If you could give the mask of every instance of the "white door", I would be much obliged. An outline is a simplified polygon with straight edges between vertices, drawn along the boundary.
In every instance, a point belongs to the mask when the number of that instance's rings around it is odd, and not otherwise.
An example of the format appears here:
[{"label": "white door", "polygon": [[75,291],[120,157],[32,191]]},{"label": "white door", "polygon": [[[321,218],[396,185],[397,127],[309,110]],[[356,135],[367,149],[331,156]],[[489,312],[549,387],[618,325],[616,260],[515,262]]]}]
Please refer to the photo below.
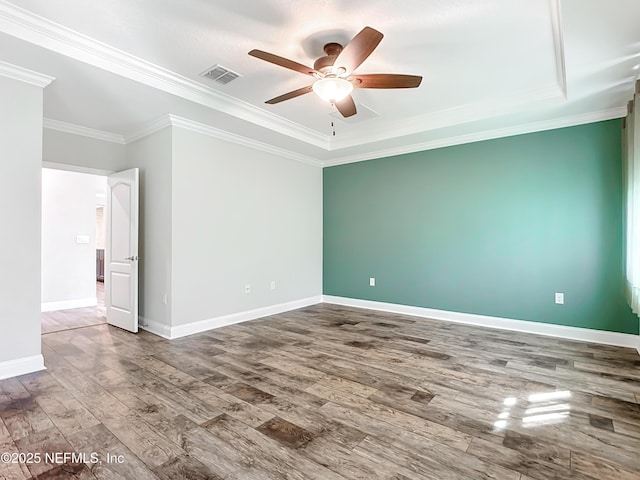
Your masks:
[{"label": "white door", "polygon": [[105,215],[105,304],[108,323],[135,333],[138,329],[138,263],[139,195],[139,168],[135,168],[111,174],[107,180],[107,189]]}]

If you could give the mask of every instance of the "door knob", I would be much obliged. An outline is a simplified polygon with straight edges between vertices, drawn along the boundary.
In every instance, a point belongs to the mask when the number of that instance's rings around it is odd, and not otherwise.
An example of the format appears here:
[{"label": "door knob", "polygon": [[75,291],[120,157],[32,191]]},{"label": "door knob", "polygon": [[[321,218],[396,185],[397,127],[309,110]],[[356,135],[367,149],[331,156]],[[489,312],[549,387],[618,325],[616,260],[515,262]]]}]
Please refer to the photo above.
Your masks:
[{"label": "door knob", "polygon": [[139,260],[139,257],[137,256],[130,256],[125,258],[126,260],[135,261]]}]

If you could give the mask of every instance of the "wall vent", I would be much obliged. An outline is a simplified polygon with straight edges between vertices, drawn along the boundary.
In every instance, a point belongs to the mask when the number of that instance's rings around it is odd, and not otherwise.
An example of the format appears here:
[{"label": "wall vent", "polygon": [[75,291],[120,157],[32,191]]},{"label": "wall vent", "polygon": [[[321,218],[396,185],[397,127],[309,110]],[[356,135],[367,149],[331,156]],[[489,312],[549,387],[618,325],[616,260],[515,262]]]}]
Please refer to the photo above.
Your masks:
[{"label": "wall vent", "polygon": [[217,82],[225,85],[242,76],[235,72],[234,72],[227,68],[217,64],[212,67],[201,73],[201,76],[212,79]]}]

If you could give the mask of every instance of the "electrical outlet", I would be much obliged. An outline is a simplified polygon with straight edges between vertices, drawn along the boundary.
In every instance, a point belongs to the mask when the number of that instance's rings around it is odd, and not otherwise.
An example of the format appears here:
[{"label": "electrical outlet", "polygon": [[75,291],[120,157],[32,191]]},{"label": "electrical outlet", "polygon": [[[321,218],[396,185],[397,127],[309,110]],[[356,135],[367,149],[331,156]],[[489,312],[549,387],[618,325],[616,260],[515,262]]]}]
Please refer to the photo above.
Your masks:
[{"label": "electrical outlet", "polygon": [[250,284],[246,284],[245,287],[245,293],[248,294],[249,294],[251,290],[251,286]]},{"label": "electrical outlet", "polygon": [[556,292],[555,295],[555,303],[558,304],[564,304],[564,293],[558,292]]},{"label": "electrical outlet", "polygon": [[275,281],[271,281],[271,282],[270,286],[271,290],[275,290],[276,288],[276,283]]},{"label": "electrical outlet", "polygon": [[369,280],[369,286],[373,287],[374,285],[375,287],[375,279],[374,277],[370,277]]}]

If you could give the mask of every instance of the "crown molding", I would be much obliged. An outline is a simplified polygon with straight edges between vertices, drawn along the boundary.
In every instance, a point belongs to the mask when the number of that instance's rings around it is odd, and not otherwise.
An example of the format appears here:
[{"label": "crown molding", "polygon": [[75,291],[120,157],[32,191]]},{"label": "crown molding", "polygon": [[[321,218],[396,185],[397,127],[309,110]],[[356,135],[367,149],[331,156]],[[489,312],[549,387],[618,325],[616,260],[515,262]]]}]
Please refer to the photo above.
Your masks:
[{"label": "crown molding", "polygon": [[108,132],[68,123],[48,118],[43,118],[43,127],[47,129],[54,130],[66,133],[83,136],[100,140],[124,145],[126,143],[124,136]]},{"label": "crown molding", "polygon": [[316,166],[323,166],[323,162],[312,157],[296,153],[289,150],[235,134],[197,122],[173,115],[169,115],[171,121],[171,125],[177,127],[230,142],[275,155],[281,157],[287,158],[304,163]]},{"label": "crown molding", "polygon": [[501,98],[488,100],[471,104],[462,105],[400,120],[393,126],[386,125],[377,127],[363,125],[353,129],[349,134],[332,140],[330,151],[336,151],[342,149],[424,132],[506,115],[521,111],[522,106],[553,102],[566,102],[566,96],[557,84],[525,92],[521,92]]},{"label": "crown molding", "polygon": [[177,127],[190,131],[216,138],[282,157],[308,164],[321,167],[324,164],[319,160],[315,158],[294,152],[246,137],[228,132],[214,127],[171,114],[167,114],[147,124],[137,131],[125,137],[126,143],[130,143],[145,137],[170,126]]},{"label": "crown molding", "polygon": [[145,124],[139,129],[131,133],[124,136],[125,142],[127,144],[131,143],[157,132],[163,129],[172,125],[171,120],[171,114],[166,114]]},{"label": "crown molding", "polygon": [[37,72],[21,67],[2,61],[0,61],[0,76],[8,77],[43,88],[49,85],[56,78],[51,76]]},{"label": "crown molding", "polygon": [[409,144],[398,147],[376,150],[364,153],[339,157],[329,160],[321,160],[235,134],[204,124],[171,114],[164,115],[128,135],[122,136],[45,118],[44,127],[69,133],[91,137],[120,144],[129,144],[170,126],[174,126],[234,143],[285,158],[316,166],[327,167],[429,150],[462,144],[574,126],[625,117],[627,113],[627,107],[623,106],[606,110],[587,113],[473,133],[423,142]]},{"label": "crown molding", "polygon": [[490,130],[418,143],[364,153],[340,157],[323,162],[323,167],[328,167],[405,154],[457,145],[536,132],[580,125],[624,117],[627,113],[627,107],[623,106],[606,110],[581,114],[560,118]]},{"label": "crown molding", "polygon": [[0,31],[34,44],[182,98],[186,99],[312,145],[331,151],[417,133],[507,113],[517,106],[559,98],[566,99],[567,95],[563,40],[562,36],[560,0],[548,0],[549,4],[557,73],[557,84],[553,87],[538,90],[496,101],[464,106],[403,120],[392,127],[387,126],[372,129],[363,127],[355,130],[346,138],[335,139],[236,98],[94,39],[17,6],[5,0],[0,0]]},{"label": "crown molding", "polygon": [[327,136],[243,101],[125,52],[28,11],[4,0],[0,0],[0,31],[28,42],[171,94],[206,106],[321,148],[329,149],[329,140]]}]

